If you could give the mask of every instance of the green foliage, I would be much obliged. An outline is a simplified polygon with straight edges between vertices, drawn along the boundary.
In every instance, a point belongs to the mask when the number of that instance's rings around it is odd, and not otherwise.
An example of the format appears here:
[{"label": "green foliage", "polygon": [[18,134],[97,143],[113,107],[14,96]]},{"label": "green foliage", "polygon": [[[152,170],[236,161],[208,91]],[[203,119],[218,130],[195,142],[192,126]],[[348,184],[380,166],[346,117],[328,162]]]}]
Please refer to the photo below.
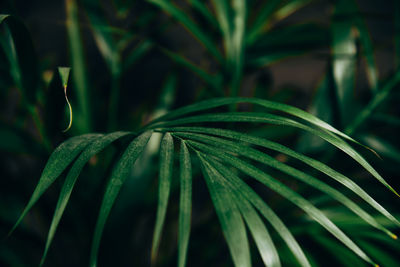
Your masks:
[{"label": "green foliage", "polygon": [[[79,201],[101,198],[100,208],[90,205],[90,215],[96,218],[92,226],[86,226],[88,218],[78,214],[76,220],[92,240],[88,260],[80,260],[79,264],[102,265],[103,245],[112,250],[130,251],[129,242],[120,244],[105,234],[112,228],[129,237],[129,230],[119,225],[130,224],[131,212],[139,222],[141,213],[150,210],[154,216],[152,239],[142,237],[151,234],[148,230],[138,237],[142,251],[146,251],[151,266],[166,265],[176,258],[178,267],[191,266],[193,250],[199,250],[199,225],[206,224],[214,234],[214,210],[227,247],[210,243],[209,255],[204,254],[205,261],[238,266],[327,266],[325,257],[333,259],[331,264],[395,266],[400,248],[396,234],[400,225],[396,211],[396,186],[387,174],[399,174],[390,161],[398,162],[400,154],[396,137],[377,130],[376,125],[385,125],[388,130],[399,126],[399,120],[390,100],[400,97],[395,90],[400,80],[400,73],[396,68],[392,76],[379,78],[374,45],[361,10],[355,1],[336,1],[331,5],[329,23],[319,27],[316,22],[287,23],[286,19],[318,1],[309,0],[277,1],[187,1],[147,0],[140,5],[131,1],[112,1],[114,16],[111,20],[102,2],[94,0],[67,0],[65,24],[71,67],[58,67],[58,73],[45,81],[39,77],[45,69],[36,58],[33,42],[25,25],[14,16],[0,15],[1,72],[2,96],[17,88],[21,100],[18,108],[25,112],[16,115],[17,119],[0,121],[0,148],[7,153],[33,155],[47,161],[31,197],[18,218],[15,213],[0,212],[1,222],[11,229],[9,236],[22,224],[29,233],[29,213],[52,186],[61,186],[40,263],[46,266],[63,215],[68,212],[67,204],[74,205],[74,198],[80,198],[71,214],[81,209]],[[275,101],[270,93],[262,93],[268,100],[254,97],[260,87],[273,87],[257,76],[273,64],[295,56],[318,52],[330,49],[328,63],[309,113],[296,106]],[[167,61],[172,67],[164,74],[152,69],[150,76],[161,89],[143,88],[141,83],[130,84],[130,79],[147,64],[156,69],[153,53],[158,61]],[[86,40],[82,38],[82,30],[90,30],[95,48],[105,67],[106,78],[91,71]],[[200,61],[172,45],[176,29],[182,31],[175,36],[189,36],[202,52]],[[56,114],[66,114],[53,90],[63,90],[68,107],[71,136],[62,134],[61,124]],[[369,101],[355,97],[357,73],[366,72]],[[0,263],[11,265],[18,262],[8,248],[0,253]],[[37,134],[30,135],[29,127],[19,122],[31,117]],[[171,232],[177,235],[177,245],[166,248],[162,240],[171,240]],[[196,88],[187,87],[185,75],[196,78]],[[251,77],[256,77],[252,93],[246,91]],[[221,252],[229,252],[231,261],[218,259]],[[382,186],[369,188],[371,175]],[[378,151],[385,161],[372,164]],[[67,86],[71,88],[72,102],[67,98]],[[197,211],[199,199],[206,212]],[[87,25],[81,19],[80,9],[86,17]],[[134,12],[135,20],[129,20],[129,11]],[[398,51],[399,39],[396,32],[395,45]],[[206,189],[198,197],[200,185]],[[396,26],[400,20],[396,9]],[[117,261],[118,256],[112,256],[111,262]],[[105,130],[107,134],[91,133]],[[359,179],[361,173],[369,179]]]}]

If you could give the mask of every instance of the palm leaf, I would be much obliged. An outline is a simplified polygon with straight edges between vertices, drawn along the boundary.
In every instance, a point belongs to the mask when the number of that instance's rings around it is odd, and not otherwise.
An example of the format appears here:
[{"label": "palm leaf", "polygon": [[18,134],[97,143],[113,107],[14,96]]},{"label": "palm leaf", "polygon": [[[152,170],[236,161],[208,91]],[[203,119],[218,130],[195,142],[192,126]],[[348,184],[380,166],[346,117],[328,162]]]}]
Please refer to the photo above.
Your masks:
[{"label": "palm leaf", "polygon": [[[183,137],[208,144],[214,146],[215,148],[224,147],[226,151],[247,157],[260,162],[277,169],[317,189],[332,197],[334,199],[340,202],[351,210],[371,225],[381,230],[391,236],[395,236],[394,234],[380,224],[371,216],[362,209],[356,204],[340,192],[326,184],[320,181],[316,178],[303,172],[289,166],[257,150],[241,145],[239,145],[233,142],[205,135],[182,133],[177,133],[177,135]],[[399,225],[400,223],[396,221]]]},{"label": "palm leaf", "polygon": [[230,113],[201,115],[175,120],[160,125],[163,126],[170,126],[195,123],[208,122],[249,122],[268,123],[278,125],[293,127],[307,131],[320,137],[340,149],[351,157],[361,165],[379,181],[394,193],[399,196],[399,195],[383,178],[364,158],[364,157],[357,152],[343,140],[337,136],[333,134],[320,129],[311,128],[305,125],[290,119],[280,116],[264,113],[250,113],[241,112],[237,113]]},{"label": "palm leaf", "polygon": [[160,166],[159,195],[155,228],[153,238],[152,250],[151,255],[152,262],[154,262],[156,257],[160,242],[162,229],[163,227],[167,210],[168,202],[170,191],[172,175],[173,165],[174,145],[172,136],[168,133],[166,133],[163,139],[161,144],[160,155]]},{"label": "palm leaf", "polygon": [[237,206],[233,199],[233,196],[226,185],[221,178],[220,174],[213,168],[209,164],[199,153],[198,156],[201,161],[203,174],[210,192],[211,197],[213,201],[216,212],[220,221],[222,230],[227,241],[230,252],[235,266],[251,266],[249,247],[244,222]]},{"label": "palm leaf", "polygon": [[248,226],[253,237],[255,241],[264,263],[267,266],[281,266],[279,258],[278,253],[272,240],[264,224],[261,219],[257,213],[251,205],[249,200],[242,194],[240,187],[236,187],[229,181],[237,177],[230,177],[233,176],[231,171],[217,161],[208,161],[219,173],[219,177],[227,183],[232,189],[234,193],[236,203],[239,208],[242,215]]},{"label": "palm leaf", "polygon": [[362,259],[372,264],[376,264],[345,234],[327,217],[316,207],[298,194],[283,184],[257,168],[233,156],[227,154],[216,149],[210,148],[209,146],[193,141],[187,141],[188,143],[201,150],[206,152],[208,154],[217,155],[218,158],[240,170],[244,173],[254,178],[272,190],[282,195],[300,208],[338,239]]},{"label": "palm leaf", "polygon": [[189,241],[190,231],[191,212],[192,206],[192,171],[189,152],[183,140],[181,143],[180,166],[181,167],[180,174],[180,196],[179,219],[178,246],[178,267],[182,267],[185,266]]},{"label": "palm leaf", "polygon": [[97,257],[104,226],[106,222],[112,207],[115,201],[122,186],[126,179],[131,168],[143,150],[150,138],[152,133],[151,131],[148,131],[135,138],[129,145],[113,170],[104,194],[104,195],[100,210],[96,224],[91,250],[90,259],[90,266],[97,266]]},{"label": "palm leaf", "polygon": [[82,150],[97,138],[101,136],[100,134],[88,134],[84,135],[71,138],[63,143],[58,147],[54,151],[49,158],[38,183],[28,203],[20,216],[10,232],[10,234],[13,232],[25,216],[33,206],[39,199],[43,194],[54,182]]},{"label": "palm leaf", "polygon": [[[262,147],[280,152],[299,160],[306,164],[327,175],[348,188],[386,217],[400,227],[400,222],[384,208],[378,203],[359,186],[349,178],[333,169],[321,162],[296,152],[278,143],[261,138],[229,130],[200,127],[178,127],[170,129],[168,131],[196,132],[228,138],[241,142],[246,142],[250,144]],[[206,140],[208,137],[201,140]]]},{"label": "palm leaf", "polygon": [[85,150],[81,153],[79,157],[74,163],[69,171],[62,188],[60,194],[59,198],[53,217],[50,227],[45,247],[41,262],[41,266],[43,264],[59,223],[66,207],[77,179],[82,170],[85,165],[94,155],[98,153],[113,142],[118,139],[129,134],[128,132],[114,132],[98,138],[85,148]]},{"label": "palm leaf", "polygon": [[[152,249],[152,262],[156,259],[166,215],[171,186],[172,170],[174,163],[174,138],[180,139],[180,188],[178,251],[178,266],[185,266],[189,241],[192,197],[192,175],[190,155],[188,147],[198,155],[203,174],[235,266],[251,266],[248,238],[246,232],[247,225],[264,262],[268,266],[280,266],[280,261],[274,241],[270,236],[261,216],[270,224],[285,242],[297,261],[302,266],[310,266],[309,261],[292,234],[281,220],[262,198],[236,174],[236,170],[253,178],[291,202],[301,209],[310,217],[334,236],[353,253],[368,263],[375,264],[373,260],[322,211],[302,196],[256,166],[254,161],[274,168],[319,190],[351,210],[358,219],[396,238],[394,234],[383,224],[345,195],[329,185],[313,176],[279,161],[256,148],[259,147],[268,148],[290,156],[329,176],[352,191],[396,225],[400,225],[397,219],[350,179],[319,161],[296,152],[280,144],[258,137],[229,130],[204,127],[187,127],[186,124],[210,123],[214,122],[269,123],[301,129],[322,138],[345,152],[389,188],[391,188],[367,161],[344,140],[359,144],[358,142],[308,113],[287,105],[256,99],[230,98],[222,98],[188,106],[168,113],[142,129],[142,133],[130,143],[114,168],[105,190],[94,233],[90,261],[90,266],[96,266],[98,253],[103,230],[111,210],[131,168],[148,143],[153,131],[164,133],[160,151],[160,168],[159,197]],[[68,140],[55,150],[49,160],[41,178],[28,204],[13,229],[17,226],[24,216],[44,192],[78,155],[82,153],[70,169],[60,195],[46,245],[43,261],[80,172],[87,161],[94,155],[119,138],[131,134],[126,132],[117,132],[102,136],[98,134],[79,136]],[[291,117],[268,113],[242,112],[196,115],[190,114],[242,102],[247,102],[263,106],[270,110],[288,113]],[[242,157],[250,159],[250,162],[244,161]]]}]

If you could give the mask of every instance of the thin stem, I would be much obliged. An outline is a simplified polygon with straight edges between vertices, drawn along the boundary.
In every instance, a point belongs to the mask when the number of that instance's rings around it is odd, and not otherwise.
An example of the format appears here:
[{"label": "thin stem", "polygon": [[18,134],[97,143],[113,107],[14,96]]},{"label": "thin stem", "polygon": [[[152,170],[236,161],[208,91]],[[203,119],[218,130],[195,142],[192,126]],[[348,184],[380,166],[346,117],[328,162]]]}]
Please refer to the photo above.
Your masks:
[{"label": "thin stem", "polygon": [[67,103],[69,110],[69,123],[66,129],[62,131],[64,132],[64,133],[68,131],[71,128],[72,124],[73,117],[72,108],[67,96],[66,89],[67,91],[67,87],[68,86],[64,85],[64,91],[65,99]]}]

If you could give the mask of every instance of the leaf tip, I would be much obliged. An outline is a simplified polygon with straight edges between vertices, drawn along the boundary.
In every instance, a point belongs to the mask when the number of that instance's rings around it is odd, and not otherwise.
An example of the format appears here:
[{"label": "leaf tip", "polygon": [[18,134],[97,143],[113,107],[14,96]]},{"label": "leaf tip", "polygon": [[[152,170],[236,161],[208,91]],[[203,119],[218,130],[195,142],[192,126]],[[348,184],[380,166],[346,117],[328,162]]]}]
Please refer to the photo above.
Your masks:
[{"label": "leaf tip", "polygon": [[70,71],[70,68],[68,67],[58,67],[58,70],[60,78],[62,82],[62,84],[65,88],[67,86],[68,82],[69,75]]}]

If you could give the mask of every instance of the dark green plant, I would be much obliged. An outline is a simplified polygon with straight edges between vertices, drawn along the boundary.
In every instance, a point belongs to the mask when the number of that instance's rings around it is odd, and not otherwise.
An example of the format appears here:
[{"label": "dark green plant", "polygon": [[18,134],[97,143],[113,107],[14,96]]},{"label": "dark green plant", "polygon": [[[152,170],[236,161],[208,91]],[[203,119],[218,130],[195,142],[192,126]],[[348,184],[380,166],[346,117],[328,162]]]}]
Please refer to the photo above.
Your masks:
[{"label": "dark green plant", "polygon": [[[12,16],[0,15],[2,54],[6,67],[2,68],[1,80],[20,91],[21,107],[31,116],[40,135],[37,141],[24,139],[24,127],[6,125],[0,129],[2,135],[22,132],[10,147],[3,145],[4,149],[16,152],[22,148],[32,154],[45,154],[52,149],[53,127],[65,121],[51,118],[46,125],[40,115],[41,107],[48,112],[52,99],[43,98],[44,87],[63,89],[72,85],[74,118],[71,130],[74,136],[61,143],[51,154],[29,201],[11,231],[15,230],[35,204],[57,179],[66,174],[48,233],[41,264],[44,264],[57,229],[77,182],[88,162],[99,159],[112,166],[110,172],[103,166],[92,164],[99,170],[90,184],[94,189],[103,183],[96,176],[108,172],[94,230],[89,261],[89,266],[96,266],[103,232],[123,185],[137,179],[135,187],[148,184],[158,175],[157,210],[150,256],[152,264],[166,263],[159,253],[162,233],[167,223],[167,208],[174,204],[170,199],[175,193],[179,193],[177,266],[186,266],[190,242],[193,187],[200,179],[205,182],[233,262],[234,266],[251,266],[253,251],[257,250],[265,266],[325,266],[312,249],[296,239],[306,236],[342,265],[366,264],[392,266],[398,262],[395,255],[377,246],[375,242],[382,242],[385,247],[398,252],[396,230],[400,223],[397,214],[389,211],[378,203],[374,188],[369,193],[345,171],[333,161],[338,158],[345,166],[355,163],[398,196],[396,192],[366,158],[381,154],[397,161],[400,154],[391,143],[369,134],[367,120],[386,120],[392,126],[398,124],[398,118],[378,114],[375,110],[391,96],[400,79],[398,70],[383,83],[379,82],[372,41],[356,1],[334,1],[331,24],[323,26],[312,23],[279,25],[280,21],[314,1],[304,0],[259,2],[238,0],[204,1],[189,0],[181,6],[168,0],[149,0],[141,4],[114,2],[116,20],[126,21],[131,5],[142,10],[135,22],[123,28],[113,27],[108,23],[100,3],[93,0],[85,0],[78,4],[75,0],[67,0],[66,5],[66,26],[70,49],[72,82],[68,83],[69,69],[61,69],[50,84],[39,83],[39,70],[29,33],[21,22]],[[317,51],[331,47],[330,64],[312,105],[312,112],[326,121],[296,107],[274,101],[251,97],[242,89],[246,77],[260,72],[262,67],[287,58]],[[177,97],[177,73],[168,74],[158,99],[152,101],[150,111],[140,106],[136,111],[149,119],[143,124],[125,112],[120,119],[124,75],[142,58],[151,52],[159,53],[174,62],[178,69],[187,69],[201,79],[201,90],[195,103],[170,111]],[[105,101],[107,113],[95,107],[97,96],[91,86],[79,25],[79,10],[84,10],[97,47],[110,75],[109,101]],[[169,26],[177,28],[176,21],[201,44],[208,55],[206,67],[196,64],[183,53],[172,50],[162,39]],[[358,58],[365,59],[371,101],[363,106],[353,98]],[[284,136],[287,130],[294,132],[301,131],[300,139],[291,134],[291,140],[298,140],[299,153],[278,141],[273,136]],[[274,202],[281,198],[299,207],[300,214],[286,207],[280,208]],[[252,96],[267,97],[262,91],[262,81],[258,81]],[[98,114],[107,119],[99,128],[94,118]],[[151,33],[145,30],[164,19],[165,25],[157,26]],[[89,133],[101,129],[109,134]],[[134,131],[114,131],[128,127]],[[361,54],[357,50],[357,42],[362,47]],[[248,233],[254,241],[256,249],[249,240]],[[162,14],[168,14],[173,20],[166,19]],[[370,229],[375,229],[387,234],[383,235]],[[367,229],[362,234],[357,228]],[[23,146],[26,142],[34,148]],[[139,191],[132,191],[145,198]],[[268,232],[270,225],[275,231]]]}]

